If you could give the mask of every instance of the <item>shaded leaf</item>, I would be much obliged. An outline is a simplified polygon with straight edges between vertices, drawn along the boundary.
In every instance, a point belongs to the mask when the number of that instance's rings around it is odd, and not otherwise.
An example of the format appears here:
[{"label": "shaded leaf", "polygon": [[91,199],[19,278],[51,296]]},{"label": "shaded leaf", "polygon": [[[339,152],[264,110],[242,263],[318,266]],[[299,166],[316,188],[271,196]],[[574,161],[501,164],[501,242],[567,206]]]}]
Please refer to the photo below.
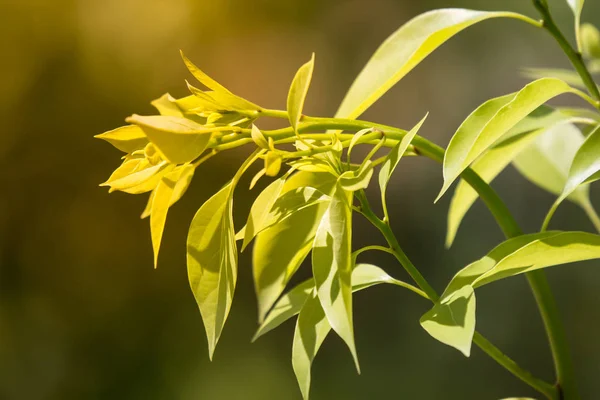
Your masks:
[{"label": "shaded leaf", "polygon": [[259,147],[265,149],[269,150],[269,145],[267,140],[260,130],[253,124],[252,125],[251,132],[251,136],[255,144]]},{"label": "shaded leaf", "polygon": [[586,23],[581,26],[580,31],[580,35],[583,55],[588,58],[593,59],[600,59],[600,31],[593,25],[589,23]]},{"label": "shaded leaf", "polygon": [[300,67],[293,80],[288,94],[287,103],[287,108],[289,120],[292,127],[297,131],[297,126],[301,118],[305,100],[311,82],[314,66],[314,53],[313,53],[310,61]]},{"label": "shaded leaf", "polygon": [[527,19],[519,14],[507,12],[486,12],[461,9],[440,9],[421,14],[405,24],[384,41],[371,58],[355,80],[337,112],[335,117],[346,118],[356,118],[361,114],[426,57],[446,41],[464,29],[483,20],[499,17],[506,17],[520,19]]},{"label": "shaded leaf", "polygon": [[524,76],[532,79],[549,78],[554,78],[559,79],[565,82],[574,87],[585,89],[586,87],[578,73],[574,71],[569,69],[551,68],[527,68],[522,71]]},{"label": "shaded leaf", "polygon": [[485,151],[520,121],[533,111],[550,99],[564,93],[573,92],[572,88],[562,81],[552,78],[545,78],[533,82],[527,85],[519,92],[488,101],[473,112],[462,124],[452,138],[445,153],[443,168],[444,184],[436,201],[442,196],[463,171]]},{"label": "shaded leaf", "polygon": [[187,259],[188,275],[191,288],[201,313],[208,339],[209,355],[211,359],[220,336],[226,319],[230,310],[237,278],[237,254],[232,217],[232,202],[231,193],[233,186],[229,183],[202,205],[192,220],[187,241]]}]

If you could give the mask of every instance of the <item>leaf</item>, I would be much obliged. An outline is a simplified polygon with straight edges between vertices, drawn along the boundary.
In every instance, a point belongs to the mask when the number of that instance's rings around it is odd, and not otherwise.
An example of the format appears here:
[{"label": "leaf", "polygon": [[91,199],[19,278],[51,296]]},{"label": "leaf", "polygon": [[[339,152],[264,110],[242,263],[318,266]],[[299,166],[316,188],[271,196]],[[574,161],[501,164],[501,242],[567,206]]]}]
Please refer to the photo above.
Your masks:
[{"label": "leaf", "polygon": [[154,256],[154,267],[157,267],[158,256],[163,233],[168,211],[171,205],[177,201],[182,197],[190,183],[195,169],[194,166],[188,164],[177,168],[164,176],[152,193],[151,197],[150,222],[151,234]]},{"label": "leaf", "polygon": [[273,177],[279,174],[281,168],[282,162],[282,156],[278,152],[274,151],[268,151],[265,157],[264,163],[265,167],[264,166],[266,176]]},{"label": "leaf", "polygon": [[[286,321],[298,314],[314,289],[314,279],[309,279],[294,288],[280,298],[274,306],[258,329],[252,341],[254,341],[265,334],[276,328]],[[379,284],[386,283],[403,286],[403,283],[393,278],[380,268],[370,264],[357,264],[352,271],[352,288],[353,292],[359,291]]]},{"label": "leaf", "polygon": [[171,96],[171,95],[167,93],[157,99],[152,101],[151,104],[153,106],[158,110],[160,114],[164,116],[168,116],[183,117],[183,113],[179,106],[176,103],[176,99]]},{"label": "leaf", "polygon": [[436,201],[445,193],[450,186],[466,168],[516,124],[541,105],[557,95],[574,91],[565,82],[553,78],[545,78],[530,83],[517,93],[490,100],[474,111],[462,124],[452,138],[445,153],[443,168],[444,184],[438,196]]},{"label": "leaf", "polygon": [[341,174],[338,180],[339,183],[344,190],[352,192],[358,190],[367,188],[373,174],[373,170],[374,166],[370,159],[365,161],[357,170],[353,171],[347,171]]},{"label": "leaf", "polygon": [[[565,185],[569,171],[570,166],[577,151],[584,141],[583,135],[574,125],[566,123],[554,126],[540,135],[513,160],[513,164],[522,175],[538,186],[556,195],[560,195]],[[589,188],[585,186],[577,189],[571,193],[569,199],[581,205],[589,201]]]},{"label": "leaf", "polygon": [[175,167],[164,162],[152,166],[145,158],[138,158],[127,160],[116,170],[113,173],[106,182],[99,185],[110,187],[109,193],[117,190],[132,194],[138,194],[152,191],[158,184],[163,175],[171,170]]},{"label": "leaf", "polygon": [[464,29],[483,20],[499,17],[506,17],[527,20],[527,18],[519,14],[507,12],[486,12],[461,9],[441,9],[428,12],[415,17],[400,28],[384,41],[371,58],[355,80],[337,112],[336,117],[353,119],[359,116],[395,84],[432,52],[446,41]]},{"label": "leaf", "polygon": [[[546,106],[541,106],[520,122],[499,140],[499,143],[487,151],[470,166],[485,182],[489,183],[525,148],[540,134],[551,127],[572,119],[572,117],[562,112]],[[448,213],[446,247],[451,246],[464,216],[478,197],[477,192],[468,185],[465,181],[461,180],[458,184],[451,201]]]},{"label": "leaf", "polygon": [[460,351],[469,358],[470,354],[472,340],[475,329],[475,296],[472,286],[464,286],[464,287],[444,298],[438,303],[420,319],[421,326],[434,338],[443,343],[455,348]]},{"label": "leaf", "polygon": [[600,59],[600,31],[593,25],[589,23],[586,23],[581,26],[580,31],[580,35],[582,47],[582,51],[584,56],[590,59]]},{"label": "leaf", "polygon": [[148,139],[142,130],[137,125],[128,125],[126,126],[120,127],[102,134],[96,135],[93,137],[107,141],[116,148],[126,153],[131,153],[136,150],[141,149],[148,143]]},{"label": "leaf", "polygon": [[188,276],[193,293],[201,313],[207,335],[210,359],[212,360],[214,350],[222,331],[223,326],[230,310],[237,278],[237,252],[234,235],[234,228],[232,218],[232,200],[231,193],[234,185],[229,183],[202,205],[192,220],[187,241],[187,256]]},{"label": "leaf", "polygon": [[374,132],[374,128],[367,128],[361,130],[357,132],[353,135],[348,147],[347,154],[347,158],[349,163],[350,161],[351,153],[355,145],[357,145],[360,139],[366,134]]},{"label": "leaf", "polygon": [[554,78],[559,79],[565,82],[574,87],[585,89],[586,87],[578,73],[572,70],[567,69],[553,68],[525,68],[523,71],[523,75],[528,78],[534,79],[547,78]]},{"label": "leaf", "polygon": [[318,296],[328,321],[335,332],[345,341],[353,356],[358,371],[360,371],[354,340],[352,309],[352,286],[351,282],[352,266],[351,248],[352,232],[352,193],[345,191],[339,184],[333,193],[331,202],[320,222],[314,241],[312,255],[312,269]]},{"label": "leaf", "polygon": [[[310,251],[313,239],[321,218],[327,207],[327,202],[322,202],[293,213],[287,218],[259,233],[256,238],[253,251],[253,277],[258,300],[259,322],[263,321],[265,315],[283,291],[287,283]],[[316,173],[300,171],[292,175],[286,182],[282,190],[281,195],[301,187],[312,187],[325,194],[330,194],[335,184],[336,177],[330,174],[321,172]]]},{"label": "leaf", "polygon": [[414,137],[417,133],[427,117],[428,113],[419,123],[408,132],[404,136],[392,150],[388,153],[387,158],[380,170],[379,175],[379,183],[381,194],[382,204],[385,204],[385,195],[389,181],[397,165],[408,148]]},{"label": "leaf", "polygon": [[315,56],[313,52],[311,59],[298,70],[293,80],[288,94],[287,103],[287,110],[290,123],[294,130],[297,131],[297,126],[301,118],[305,100],[311,82],[314,66],[314,60]]},{"label": "leaf", "polygon": [[579,48],[579,37],[580,23],[581,15],[585,0],[566,0],[573,12],[575,17],[575,31],[578,32],[577,36],[578,46]]},{"label": "leaf", "polygon": [[192,161],[202,154],[206,148],[211,137],[212,131],[197,123],[188,119],[170,116],[140,116],[135,114],[127,119],[127,122],[133,123],[141,127],[148,138],[156,147],[165,159],[174,164],[181,164]]},{"label": "leaf", "polygon": [[202,71],[186,57],[182,50],[180,51],[181,56],[186,66],[192,75],[201,83],[210,89],[217,92],[222,92],[231,94],[231,92],[227,89]]},{"label": "leaf", "polygon": [[252,123],[251,134],[252,139],[257,146],[264,149],[269,149],[269,145],[267,140],[260,130],[253,124]]},{"label": "leaf", "polygon": [[[577,190],[585,190],[581,186],[594,181],[600,179],[600,174],[598,174],[600,170],[600,126],[598,126],[585,140],[581,146],[577,151],[574,157],[570,167],[567,179],[561,194],[555,202],[547,216],[544,225],[547,225],[554,212],[560,204],[565,199]],[[584,206],[586,197],[580,201],[580,205]]]},{"label": "leaf", "polygon": [[[193,177],[195,170],[193,166],[189,164],[184,164],[186,165],[179,166],[175,168],[180,175],[176,182],[174,190],[169,205],[169,207],[176,203],[185,193],[189,186]],[[149,197],[148,203],[146,207],[141,216],[142,220],[143,219],[150,216],[154,195],[156,187]],[[172,171],[174,173],[177,171]]]}]

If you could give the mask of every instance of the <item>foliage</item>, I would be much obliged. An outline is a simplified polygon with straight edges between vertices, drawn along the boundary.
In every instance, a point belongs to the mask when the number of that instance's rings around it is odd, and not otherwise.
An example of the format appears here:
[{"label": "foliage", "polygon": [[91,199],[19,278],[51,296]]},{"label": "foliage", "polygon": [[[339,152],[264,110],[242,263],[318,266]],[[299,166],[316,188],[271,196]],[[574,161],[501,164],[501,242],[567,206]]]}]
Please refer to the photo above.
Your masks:
[{"label": "foliage", "polygon": [[[291,359],[304,399],[309,397],[312,362],[330,330],[344,339],[360,372],[354,333],[352,293],[384,282],[407,289],[434,303],[419,322],[431,336],[469,356],[473,342],[497,362],[548,398],[578,398],[566,347],[554,304],[540,270],[555,265],[600,258],[600,236],[592,233],[545,231],[553,214],[565,198],[581,206],[600,231],[600,222],[589,197],[589,184],[600,178],[600,92],[589,71],[600,65],[600,32],[590,24],[580,24],[584,1],[567,1],[574,12],[578,44],[574,49],[554,23],[545,0],[533,0],[542,22],[512,12],[487,12],[459,9],[435,10],[416,17],[392,34],[378,49],[355,80],[334,118],[309,117],[303,113],[315,63],[315,55],[299,69],[290,86],[286,110],[266,109],[236,95],[204,73],[181,53],[188,70],[206,89],[187,84],[192,95],[178,99],[166,94],[152,102],[160,115],[128,117],[128,125],[97,136],[125,153],[122,163],[102,186],[132,194],[150,193],[142,218],[149,216],[156,267],[168,210],[183,196],[201,163],[224,151],[246,145],[256,148],[231,180],[201,206],[191,222],[187,242],[187,264],[190,284],[204,322],[211,360],[232,304],[237,278],[238,240],[242,251],[253,241],[253,274],[258,303],[259,327],[254,340],[297,315]],[[550,32],[574,65],[574,70],[528,69],[525,74],[536,79],[518,91],[487,100],[467,117],[457,130],[445,151],[419,135],[427,115],[408,131],[371,122],[354,120],[436,48],[465,28],[491,18],[513,18]],[[385,192],[403,156],[422,156],[441,162],[444,181],[438,199],[459,179],[448,213],[447,247],[452,244],[464,215],[480,196],[508,238],[487,254],[458,272],[440,297],[405,255],[392,232]],[[516,364],[476,331],[475,288],[520,274],[527,274],[549,332],[558,380],[554,386],[537,378]],[[489,183],[511,163],[528,180],[558,197],[538,233],[524,235]],[[243,228],[236,233],[234,228],[233,203],[238,183],[250,166],[260,161],[264,166],[252,180],[251,187],[266,176],[275,178],[255,199]],[[395,280],[378,266],[357,263],[358,256],[369,249],[393,254],[417,285]],[[389,247],[374,245],[352,251],[353,216],[361,213],[384,235]],[[383,214],[381,218],[372,211],[365,193],[377,168]],[[575,95],[592,108],[552,108],[545,103],[563,94]],[[286,291],[291,278],[311,253],[312,278]],[[288,127],[275,130],[260,130],[262,118],[279,118],[290,122]],[[371,151],[361,160],[352,162],[353,149],[360,145],[371,146]],[[375,158],[381,148],[390,148],[386,155]]]}]

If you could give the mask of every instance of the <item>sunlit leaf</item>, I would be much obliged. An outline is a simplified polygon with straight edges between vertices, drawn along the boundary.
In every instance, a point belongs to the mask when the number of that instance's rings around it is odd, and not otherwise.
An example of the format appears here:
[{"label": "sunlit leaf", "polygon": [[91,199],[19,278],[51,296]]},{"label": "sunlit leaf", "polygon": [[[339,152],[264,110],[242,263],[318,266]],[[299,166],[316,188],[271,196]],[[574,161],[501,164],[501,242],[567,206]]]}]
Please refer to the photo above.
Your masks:
[{"label": "sunlit leaf", "polygon": [[94,136],[94,137],[105,140],[111,144],[116,148],[126,153],[131,153],[136,150],[141,149],[148,143],[148,139],[142,129],[135,125],[128,125]]},{"label": "sunlit leaf", "polygon": [[231,192],[233,184],[229,183],[202,205],[192,220],[187,241],[187,256],[188,276],[193,293],[200,310],[208,339],[209,355],[211,359],[220,336],[231,306],[237,277],[237,251],[234,237],[235,233],[232,218],[232,201]]},{"label": "sunlit leaf", "polygon": [[206,74],[202,71],[186,57],[184,53],[180,50],[181,56],[186,66],[190,72],[197,80],[208,88],[214,91],[218,92],[231,93],[230,91],[213,79]]},{"label": "sunlit leaf", "polygon": [[195,122],[185,118],[170,116],[144,116],[134,115],[126,119],[128,122],[133,123],[141,127],[145,134],[161,153],[164,158],[174,164],[181,164],[192,161],[202,154],[209,142],[212,131]]},{"label": "sunlit leaf", "polygon": [[433,337],[443,343],[455,348],[460,351],[469,358],[471,348],[471,344],[475,328],[475,296],[472,286],[464,286],[464,287],[444,298],[438,303],[420,319],[421,326]]},{"label": "sunlit leaf", "polygon": [[[583,135],[574,125],[566,123],[554,126],[541,134],[526,148],[515,157],[513,164],[521,174],[525,176],[531,182],[557,196],[561,194],[565,185],[574,156],[584,140]],[[589,188],[581,185],[570,194],[569,199],[581,205],[589,200]]]},{"label": "sunlit leaf", "polygon": [[374,132],[374,128],[367,128],[359,131],[354,134],[348,146],[347,155],[348,160],[350,160],[351,154],[353,149],[358,143],[361,138],[366,134]]},{"label": "sunlit leaf", "polygon": [[462,124],[452,138],[445,153],[443,168],[444,184],[436,201],[445,193],[450,186],[466,168],[508,131],[529,114],[550,99],[564,93],[573,92],[572,88],[562,81],[554,78],[543,78],[527,85],[519,92],[488,101],[474,111]]},{"label": "sunlit leaf", "polygon": [[373,165],[370,159],[365,161],[357,170],[344,172],[339,178],[338,181],[341,186],[344,190],[351,191],[355,191],[367,188],[373,174]]},{"label": "sunlit leaf", "polygon": [[[187,190],[190,184],[194,174],[195,169],[191,164],[186,164],[181,166],[176,167],[172,173],[173,174],[177,174],[178,177],[176,181],[169,205],[169,207],[176,203],[183,196]],[[156,190],[156,188],[150,195],[147,205],[141,216],[142,220],[143,219],[150,216],[154,194]]]},{"label": "sunlit leaf", "polygon": [[144,158],[138,159],[125,160],[123,164],[116,170],[113,173],[106,182],[103,183],[99,186],[110,186],[110,192],[117,190],[132,194],[138,194],[152,191],[158,184],[163,175],[172,170],[175,166],[162,162],[156,165],[152,165]]},{"label": "sunlit leaf", "polygon": [[260,130],[253,124],[251,130],[251,136],[254,142],[257,146],[262,148],[265,149],[269,149],[269,145],[267,140]]},{"label": "sunlit leaf", "polygon": [[527,19],[519,14],[507,12],[486,12],[461,9],[441,9],[425,13],[414,18],[405,24],[384,41],[374,54],[355,80],[345,97],[335,117],[348,118],[356,118],[361,114],[426,57],[446,41],[464,29],[483,20],[499,17],[506,17],[520,19]]},{"label": "sunlit leaf", "polygon": [[152,101],[151,104],[153,106],[158,110],[161,115],[165,116],[169,116],[182,117],[184,116],[182,111],[176,102],[176,99],[171,96],[171,95],[167,93],[157,99]]},{"label": "sunlit leaf", "polygon": [[[283,291],[287,283],[310,251],[313,239],[320,220],[327,207],[327,202],[318,202],[320,203],[302,209],[258,234],[255,241],[253,252],[253,270],[254,282],[258,300],[259,322],[263,321],[265,315]],[[327,195],[331,193],[336,181],[336,177],[330,174],[321,172],[316,173],[300,171],[294,174],[287,180],[281,192],[282,196],[286,193],[304,187],[312,187]]]},{"label": "sunlit leaf", "polygon": [[157,267],[158,256],[163,233],[169,208],[183,196],[189,185],[193,176],[194,171],[194,167],[190,164],[178,167],[164,176],[152,193],[151,197],[150,222],[151,234],[154,256],[154,266]]},{"label": "sunlit leaf", "polygon": [[266,176],[273,177],[279,174],[282,164],[282,155],[275,151],[270,151],[266,154],[264,163],[265,167],[264,166]]},{"label": "sunlit leaf", "polygon": [[360,370],[355,346],[354,337],[352,310],[352,286],[351,282],[352,266],[351,248],[352,234],[352,193],[345,191],[339,184],[333,193],[331,202],[321,220],[314,241],[312,255],[312,266],[313,274],[319,299],[329,322],[334,330],[347,344],[354,358],[357,370]]},{"label": "sunlit leaf", "polygon": [[313,52],[311,59],[298,70],[293,80],[288,94],[287,103],[288,118],[292,127],[296,130],[301,117],[307,93],[311,82],[314,66],[314,54]]}]

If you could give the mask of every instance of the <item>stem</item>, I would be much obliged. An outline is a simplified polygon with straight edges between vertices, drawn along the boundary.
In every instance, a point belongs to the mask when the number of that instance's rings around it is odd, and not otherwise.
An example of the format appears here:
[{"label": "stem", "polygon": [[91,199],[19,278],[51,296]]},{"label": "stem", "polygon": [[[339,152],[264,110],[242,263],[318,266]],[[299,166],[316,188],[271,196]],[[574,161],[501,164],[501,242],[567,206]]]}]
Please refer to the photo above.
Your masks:
[{"label": "stem", "polygon": [[[390,226],[376,216],[369,205],[363,190],[355,193],[361,204],[361,213],[382,233],[389,245],[393,254],[417,284],[426,294],[430,301],[435,302],[439,300],[439,296],[420,273],[400,247],[395,236],[392,231]],[[515,376],[550,399],[558,399],[556,390],[549,384],[538,378],[534,377],[531,373],[520,366],[496,347],[482,335],[476,331],[473,338],[473,342],[483,351],[507,370]]]},{"label": "stem", "polygon": [[543,28],[547,30],[555,39],[563,51],[569,59],[573,66],[581,77],[583,82],[591,95],[596,100],[595,105],[596,108],[600,109],[600,92],[584,62],[580,52],[574,49],[554,22],[547,4],[545,0],[533,0],[533,4],[542,16]]}]

